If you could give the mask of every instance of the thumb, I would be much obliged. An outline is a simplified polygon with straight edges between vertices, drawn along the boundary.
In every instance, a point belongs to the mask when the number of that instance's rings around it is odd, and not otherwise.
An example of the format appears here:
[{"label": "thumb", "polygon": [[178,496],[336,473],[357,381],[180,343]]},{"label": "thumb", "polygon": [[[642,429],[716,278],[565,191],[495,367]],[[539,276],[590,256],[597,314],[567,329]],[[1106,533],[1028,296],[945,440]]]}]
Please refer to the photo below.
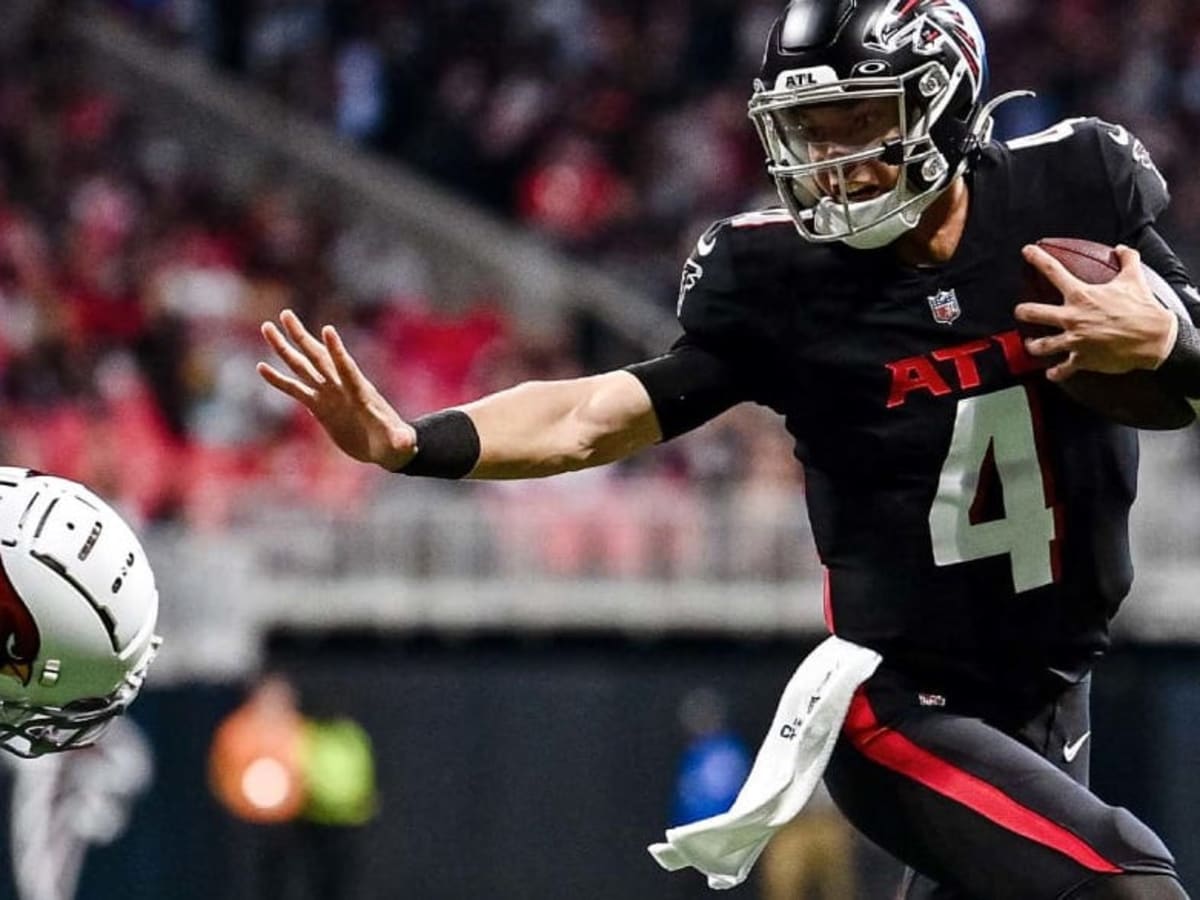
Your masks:
[{"label": "thumb", "polygon": [[1122,274],[1126,274],[1133,270],[1140,273],[1141,269],[1141,255],[1139,251],[1126,245],[1118,245],[1114,251],[1120,264]]},{"label": "thumb", "polygon": [[1153,291],[1146,276],[1145,267],[1140,253],[1135,249],[1122,244],[1115,248],[1115,252],[1121,264],[1121,271],[1116,278],[1130,282],[1137,287],[1138,292],[1149,297],[1153,297]]}]

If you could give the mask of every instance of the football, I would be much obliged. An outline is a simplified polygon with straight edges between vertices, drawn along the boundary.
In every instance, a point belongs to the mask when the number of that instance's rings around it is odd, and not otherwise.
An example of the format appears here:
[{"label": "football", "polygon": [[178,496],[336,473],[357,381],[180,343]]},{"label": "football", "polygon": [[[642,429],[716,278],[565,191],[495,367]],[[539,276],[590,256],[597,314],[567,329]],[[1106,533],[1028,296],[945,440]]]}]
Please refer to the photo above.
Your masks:
[{"label": "football", "polygon": [[[1186,399],[1165,389],[1152,371],[1139,370],[1117,375],[1080,371],[1058,385],[1075,401],[1115,422],[1146,430],[1167,430],[1185,427],[1195,421],[1195,412]],[[1095,242],[1066,238],[1045,238],[1037,245],[1055,258],[1078,279],[1091,284],[1107,283],[1120,272],[1120,262],[1113,248]],[[1019,300],[1047,304],[1060,304],[1064,301],[1058,290],[1033,266],[1026,264],[1024,282]],[[1163,306],[1186,318],[1185,308],[1173,289],[1157,272],[1143,264],[1143,269],[1154,295]],[[1019,322],[1021,333],[1027,337],[1039,337],[1054,330]]]}]

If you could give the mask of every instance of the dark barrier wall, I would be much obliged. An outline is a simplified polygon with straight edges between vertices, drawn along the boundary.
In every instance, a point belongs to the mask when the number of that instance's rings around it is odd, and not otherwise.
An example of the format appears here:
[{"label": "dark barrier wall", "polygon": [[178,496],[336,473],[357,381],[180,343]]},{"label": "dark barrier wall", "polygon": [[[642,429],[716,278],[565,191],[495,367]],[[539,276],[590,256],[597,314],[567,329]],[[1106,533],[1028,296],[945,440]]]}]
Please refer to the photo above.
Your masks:
[{"label": "dark barrier wall", "polygon": [[[278,896],[286,872],[302,861],[323,868],[344,863],[342,896],[349,898],[623,900],[712,897],[693,873],[669,875],[658,870],[644,849],[667,823],[672,784],[685,739],[678,717],[679,703],[694,687],[710,687],[729,699],[730,725],[755,745],[770,719],[775,699],[807,645],[753,642],[599,639],[513,640],[370,639],[346,636],[335,639],[280,638],[270,657],[296,684],[313,714],[346,713],[362,723],[374,739],[383,806],[378,820],[358,833],[257,828],[235,824],[211,800],[203,776],[208,743],[215,724],[240,701],[239,691],[196,687],[150,691],[138,701],[135,717],[152,737],[159,767],[155,787],[138,805],[134,828],[114,845],[91,852],[80,892],[80,900],[246,900]],[[1160,829],[1178,857],[1191,889],[1200,887],[1200,778],[1200,650],[1122,649],[1107,662],[1096,679],[1094,781],[1101,795],[1128,806]],[[0,848],[0,879],[8,880],[7,840]],[[891,872],[871,859],[880,880]]]}]

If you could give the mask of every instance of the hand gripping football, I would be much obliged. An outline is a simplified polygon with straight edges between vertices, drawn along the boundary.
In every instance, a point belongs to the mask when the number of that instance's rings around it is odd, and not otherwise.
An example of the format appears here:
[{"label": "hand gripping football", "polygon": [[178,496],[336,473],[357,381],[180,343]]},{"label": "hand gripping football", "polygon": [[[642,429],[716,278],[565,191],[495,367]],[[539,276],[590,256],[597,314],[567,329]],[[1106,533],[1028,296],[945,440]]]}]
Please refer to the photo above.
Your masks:
[{"label": "hand gripping football", "polygon": [[[1166,389],[1152,371],[1136,370],[1123,374],[1115,375],[1084,371],[1077,372],[1059,385],[1075,401],[1113,421],[1140,429],[1165,430],[1182,428],[1195,421],[1195,412],[1185,398]],[[1120,272],[1120,262],[1113,248],[1095,242],[1068,238],[1047,238],[1038,242],[1038,246],[1055,258],[1074,276],[1089,284],[1103,284],[1111,280]],[[1062,304],[1063,298],[1057,289],[1033,266],[1027,264],[1020,300],[1048,304]],[[1154,295],[1163,306],[1180,316],[1187,317],[1185,307],[1169,284],[1156,272],[1143,263],[1143,269]],[[1036,337],[1050,332],[1044,327],[1019,323],[1022,334],[1027,337]]]}]

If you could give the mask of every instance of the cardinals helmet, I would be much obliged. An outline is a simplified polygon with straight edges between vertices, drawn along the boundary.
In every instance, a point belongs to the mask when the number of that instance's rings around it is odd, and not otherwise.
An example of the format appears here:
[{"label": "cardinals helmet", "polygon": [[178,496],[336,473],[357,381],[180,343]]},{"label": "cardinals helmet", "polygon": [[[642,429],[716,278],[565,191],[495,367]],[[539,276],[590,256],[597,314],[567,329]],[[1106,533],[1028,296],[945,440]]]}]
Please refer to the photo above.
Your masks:
[{"label": "cardinals helmet", "polygon": [[87,745],[134,700],[161,641],[155,633],[158,599],[154,578],[144,550],[128,525],[102,500],[78,483],[20,468],[0,467],[0,747],[25,758]]},{"label": "cardinals helmet", "polygon": [[[756,80],[749,110],[767,154],[768,171],[804,239],[816,242],[842,241],[861,250],[884,246],[915,226],[925,210],[965,168],[975,147],[990,137],[991,111],[999,101],[980,106],[986,78],[986,45],[976,19],[962,0],[792,0],[770,31],[760,76]],[[873,101],[877,123],[854,127],[832,138],[809,133],[804,121],[811,108],[843,110],[852,118],[865,101]],[[854,195],[854,168],[874,159],[901,168],[896,186],[879,194]]]}]

